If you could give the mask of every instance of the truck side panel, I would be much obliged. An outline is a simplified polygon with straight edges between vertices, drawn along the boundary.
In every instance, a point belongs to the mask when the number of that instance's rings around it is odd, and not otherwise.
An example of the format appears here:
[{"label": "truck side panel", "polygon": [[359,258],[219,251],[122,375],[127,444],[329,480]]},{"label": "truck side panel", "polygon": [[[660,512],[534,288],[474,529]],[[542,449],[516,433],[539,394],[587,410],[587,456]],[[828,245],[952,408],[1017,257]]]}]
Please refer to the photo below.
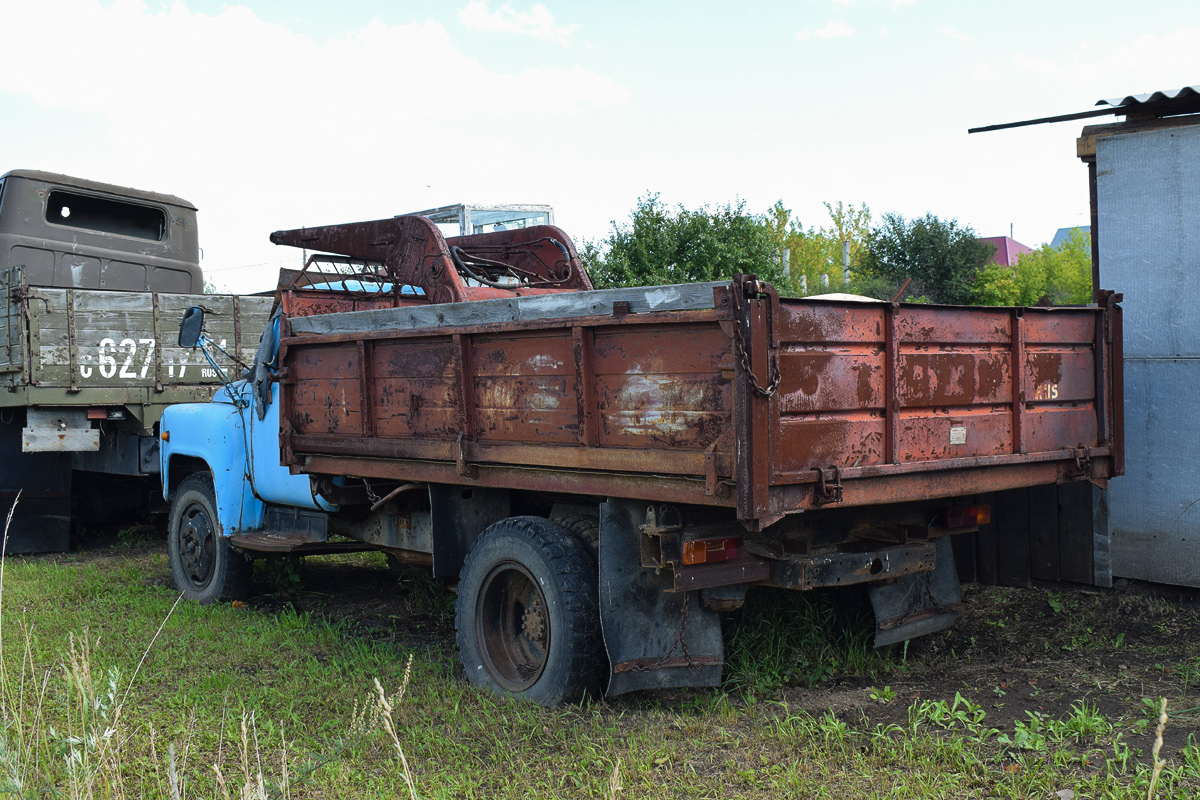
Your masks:
[{"label": "truck side panel", "polygon": [[360,343],[352,341],[294,345],[286,356],[285,407],[294,446],[317,439],[339,450],[416,458],[453,458],[462,431],[470,460],[574,468],[598,464],[602,469],[685,474],[703,469],[703,452],[730,426],[731,414],[729,342],[714,319],[704,324],[587,326],[588,346],[576,347],[573,327],[551,327],[502,334],[415,335]]},{"label": "truck side panel", "polygon": [[1081,445],[1098,446],[1094,342],[1096,309],[1010,310],[901,307],[867,304],[824,304],[781,301],[780,388],[773,402],[778,435],[772,439],[772,483],[788,483],[806,476],[814,467],[851,469],[879,465],[1053,451]]},{"label": "truck side panel", "polygon": [[[713,308],[627,314],[616,299],[613,314],[411,327],[411,309],[338,314],[292,321],[299,332],[283,339],[284,459],[302,471],[643,498],[687,497],[686,502],[737,507],[739,517],[757,528],[790,513],[833,503],[861,506],[1113,475],[1111,426],[1101,425],[1113,402],[1112,357],[1097,356],[1107,313],[1103,308],[991,309],[755,297],[740,306],[727,300],[738,284],[717,290]],[[507,301],[473,302],[473,319],[492,319],[489,302],[506,303],[497,314],[512,313]],[[578,293],[571,302],[588,306],[589,293]],[[456,317],[455,306],[443,306],[446,321]]]},{"label": "truck side panel", "polygon": [[6,345],[1,353],[0,372],[8,386],[68,389],[61,402],[72,404],[71,394],[92,389],[150,390],[143,402],[156,402],[156,395],[170,388],[219,385],[219,377],[197,354],[175,346],[178,323],[187,307],[200,304],[208,309],[213,339],[246,362],[251,359],[273,303],[272,298],[100,291],[32,286],[25,283],[21,267],[1,272],[0,283],[8,289],[4,320]]}]

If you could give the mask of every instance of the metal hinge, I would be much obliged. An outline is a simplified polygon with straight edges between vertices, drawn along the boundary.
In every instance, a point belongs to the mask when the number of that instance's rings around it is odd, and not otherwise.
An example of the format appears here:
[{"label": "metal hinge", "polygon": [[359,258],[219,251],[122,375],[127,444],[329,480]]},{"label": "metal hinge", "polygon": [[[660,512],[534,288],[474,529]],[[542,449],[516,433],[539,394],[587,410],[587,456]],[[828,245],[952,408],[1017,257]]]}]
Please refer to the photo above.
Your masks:
[{"label": "metal hinge", "polygon": [[825,470],[819,467],[811,468],[819,474],[814,489],[814,496],[813,501],[816,506],[843,503],[843,489],[840,479],[840,467],[831,465],[828,469],[832,477],[832,482],[826,479]]}]

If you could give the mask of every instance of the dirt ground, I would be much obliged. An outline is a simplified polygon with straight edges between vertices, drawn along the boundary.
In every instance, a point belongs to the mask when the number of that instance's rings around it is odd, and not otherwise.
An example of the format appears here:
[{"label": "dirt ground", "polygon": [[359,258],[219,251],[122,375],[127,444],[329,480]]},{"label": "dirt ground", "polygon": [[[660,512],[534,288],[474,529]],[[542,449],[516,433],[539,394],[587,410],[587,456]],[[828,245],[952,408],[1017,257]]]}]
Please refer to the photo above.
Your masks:
[{"label": "dirt ground", "polygon": [[[1200,592],[1120,580],[1111,590],[1064,585],[1020,589],[966,584],[960,620],[952,629],[911,642],[907,655],[910,666],[869,681],[859,678],[838,679],[819,689],[788,689],[789,702],[819,713],[832,707],[846,721],[865,717],[873,723],[905,723],[908,705],[917,700],[952,700],[957,692],[984,706],[989,726],[1011,731],[1015,721],[1027,722],[1031,712],[1062,719],[1071,715],[1077,705],[1088,704],[1109,719],[1144,728],[1127,742],[1148,751],[1153,742],[1159,699],[1166,696],[1170,717],[1163,743],[1170,749],[1187,744],[1189,735],[1200,737]],[[883,703],[869,696],[882,680],[896,693],[896,702]]]},{"label": "dirt ground", "polygon": [[[1140,728],[1126,742],[1149,751],[1159,698],[1167,697],[1171,717],[1164,742],[1169,749],[1186,745],[1189,736],[1200,738],[1200,591],[1118,580],[1112,590],[1066,585],[1012,588],[966,584],[960,617],[954,628],[911,642],[902,656],[898,651],[871,675],[839,675],[814,687],[785,687],[779,691],[789,706],[821,713],[830,710],[849,723],[905,723],[909,706],[918,699],[952,701],[958,692],[984,707],[989,726],[1011,731],[1015,721],[1025,721],[1031,712],[1065,719],[1080,703],[1098,709],[1108,720]],[[251,605],[267,613],[288,608],[348,624],[362,637],[395,643],[407,648],[454,652],[453,597],[415,567],[398,574],[388,569],[379,555],[349,559],[308,558],[298,579],[281,579],[277,570],[257,569]],[[121,553],[166,551],[152,525],[113,534],[92,534],[73,553],[52,557],[85,560],[115,558]],[[171,585],[164,561],[163,574],[147,580]]]}]

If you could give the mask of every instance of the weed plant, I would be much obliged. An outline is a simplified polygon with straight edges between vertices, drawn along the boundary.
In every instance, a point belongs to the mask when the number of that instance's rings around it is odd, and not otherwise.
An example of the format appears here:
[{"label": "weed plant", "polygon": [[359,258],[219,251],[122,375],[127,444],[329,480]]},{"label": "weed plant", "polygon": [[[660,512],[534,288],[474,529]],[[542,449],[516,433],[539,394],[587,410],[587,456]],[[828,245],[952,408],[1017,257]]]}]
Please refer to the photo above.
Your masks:
[{"label": "weed plant", "polygon": [[899,663],[892,649],[877,650],[873,645],[874,622],[860,595],[848,591],[807,593],[751,589],[742,609],[728,620],[725,631],[726,649],[725,689],[771,695],[786,686],[813,687],[842,676],[872,677],[895,668]]}]

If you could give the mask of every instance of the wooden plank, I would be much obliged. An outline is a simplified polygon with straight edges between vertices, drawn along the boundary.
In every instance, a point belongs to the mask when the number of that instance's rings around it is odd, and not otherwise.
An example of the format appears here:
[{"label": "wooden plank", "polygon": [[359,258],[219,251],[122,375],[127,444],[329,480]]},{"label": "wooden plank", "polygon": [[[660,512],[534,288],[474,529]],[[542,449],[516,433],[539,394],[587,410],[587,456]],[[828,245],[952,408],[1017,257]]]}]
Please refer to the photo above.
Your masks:
[{"label": "wooden plank", "polygon": [[[32,300],[41,310],[32,343],[38,366],[38,382],[42,385],[91,387],[154,386],[157,391],[165,391],[165,385],[213,385],[221,383],[200,352],[178,348],[173,341],[162,342],[163,317],[175,320],[191,305],[202,305],[213,312],[206,321],[207,332],[213,340],[248,363],[254,358],[254,347],[235,349],[239,324],[260,328],[265,324],[273,301],[269,298],[245,298],[243,303],[230,296],[208,295],[158,295],[148,292],[117,292],[37,288],[36,292],[46,300]],[[213,355],[235,379],[241,370],[218,351]],[[71,346],[72,316],[74,324],[74,351]]]},{"label": "wooden plank", "polygon": [[1060,579],[1089,585],[1094,582],[1092,485],[1088,480],[1060,485],[1057,491],[1059,540]]},{"label": "wooden plank", "polygon": [[371,310],[291,318],[292,331],[296,334],[324,334],[357,333],[394,329],[431,328],[612,315],[613,302],[628,302],[632,313],[642,313],[715,308],[713,289],[729,285],[725,282],[704,283],[585,291],[434,305]]},{"label": "wooden plank", "polygon": [[1060,578],[1058,491],[1055,485],[1032,486],[1028,491],[1029,499],[1029,527],[1030,567],[1032,579],[1057,582]]},{"label": "wooden plank", "polygon": [[991,522],[981,526],[975,537],[976,541],[976,578],[981,584],[996,585],[999,581],[998,573],[999,559],[998,549],[999,539],[997,520],[997,499],[1004,494],[992,492],[977,495],[977,503],[988,505],[991,509]]},{"label": "wooden plank", "polygon": [[24,319],[20,304],[13,296],[13,290],[19,286],[22,278],[22,268],[16,267],[0,272],[0,283],[5,303],[5,327],[3,357],[3,362],[0,366],[0,372],[20,372],[22,363],[20,343]]},{"label": "wooden plank", "polygon": [[956,568],[960,582],[975,582],[977,578],[977,539],[979,535],[975,532],[956,535],[951,538]]},{"label": "wooden plank", "polygon": [[997,506],[994,510],[994,516],[998,518],[998,581],[1000,585],[1024,587],[1031,586],[1029,523],[1029,494],[1027,489],[1015,489],[997,494]]}]

